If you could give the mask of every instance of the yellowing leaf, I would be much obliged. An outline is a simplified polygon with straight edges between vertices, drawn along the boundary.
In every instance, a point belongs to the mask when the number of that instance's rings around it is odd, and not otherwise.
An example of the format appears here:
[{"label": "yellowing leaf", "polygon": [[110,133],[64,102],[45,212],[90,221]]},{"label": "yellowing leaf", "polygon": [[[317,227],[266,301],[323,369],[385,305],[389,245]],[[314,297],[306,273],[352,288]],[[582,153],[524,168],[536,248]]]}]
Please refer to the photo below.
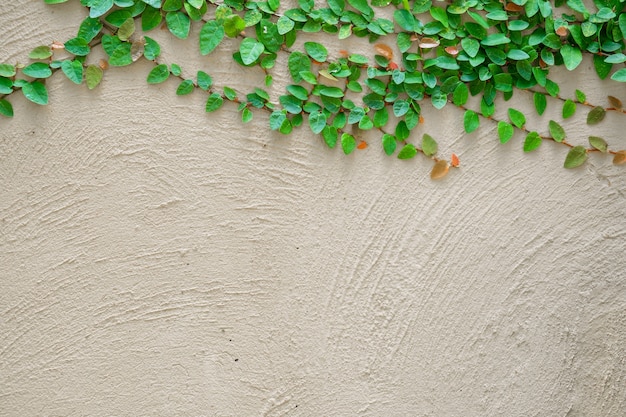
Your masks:
[{"label": "yellowing leaf", "polygon": [[447,161],[445,160],[438,160],[434,165],[430,175],[431,179],[439,179],[445,177],[449,171],[449,165]]},{"label": "yellowing leaf", "polygon": [[608,147],[607,143],[603,138],[595,136],[589,136],[589,142],[592,147],[602,152],[607,152]]},{"label": "yellowing leaf", "polygon": [[389,60],[393,60],[393,50],[387,45],[382,43],[378,43],[374,45],[376,51],[379,55],[383,56]]},{"label": "yellowing leaf", "polygon": [[626,150],[620,150],[615,153],[613,160],[613,164],[617,165],[624,164],[626,161]]},{"label": "yellowing leaf", "polygon": [[608,98],[609,102],[611,105],[613,107],[618,110],[621,110],[622,108],[622,101],[617,98],[613,96],[609,95]]},{"label": "yellowing leaf", "polygon": [[335,81],[338,79],[328,72],[328,70],[322,69],[320,71],[319,69],[319,74],[328,79]]}]

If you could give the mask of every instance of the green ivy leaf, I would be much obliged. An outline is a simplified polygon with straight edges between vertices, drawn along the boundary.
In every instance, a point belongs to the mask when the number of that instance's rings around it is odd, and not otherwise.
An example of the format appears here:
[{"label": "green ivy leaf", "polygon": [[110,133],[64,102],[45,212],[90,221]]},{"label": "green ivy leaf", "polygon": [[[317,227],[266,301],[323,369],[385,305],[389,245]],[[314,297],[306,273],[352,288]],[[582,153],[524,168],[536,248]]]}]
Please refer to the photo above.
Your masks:
[{"label": "green ivy leaf", "polygon": [[263,44],[252,38],[245,38],[240,44],[239,53],[240,51],[242,61],[246,65],[250,65],[254,63],[261,55],[264,51],[265,47]]},{"label": "green ivy leaf", "polygon": [[226,19],[223,26],[225,34],[230,38],[234,38],[238,36],[245,28],[245,22],[239,15],[233,14]]},{"label": "green ivy leaf", "polygon": [[300,82],[302,79],[302,72],[306,71],[310,71],[311,66],[311,62],[308,56],[300,52],[296,51],[291,53],[288,59],[288,68],[292,77],[295,82]]},{"label": "green ivy leaf", "polygon": [[613,64],[605,62],[603,57],[599,55],[594,55],[593,58],[594,67],[600,79],[605,79],[611,71]]},{"label": "green ivy leaf", "polygon": [[439,88],[436,88],[431,95],[431,102],[433,106],[434,107],[439,110],[443,108],[446,105],[447,101],[447,94],[443,93]]},{"label": "green ivy leaf", "polygon": [[611,77],[612,80],[620,82],[626,82],[626,68],[622,68],[614,73]]},{"label": "green ivy leaf", "polygon": [[151,38],[147,36],[143,37],[145,38],[144,52],[143,54],[146,59],[151,60],[155,60],[160,54],[160,47],[158,43]]},{"label": "green ivy leaf", "polygon": [[564,167],[569,169],[578,167],[584,163],[587,159],[588,155],[586,149],[582,146],[576,146],[571,148],[567,155],[564,163]]},{"label": "green ivy leaf", "polygon": [[342,149],[345,155],[348,155],[354,151],[356,147],[356,140],[353,135],[347,133],[343,133],[341,136],[341,143]]},{"label": "green ivy leaf", "polygon": [[32,81],[34,82],[24,84],[22,87],[22,91],[25,97],[30,101],[36,104],[43,105],[48,104],[48,93],[45,85],[38,81]]},{"label": "green ivy leaf", "polygon": [[608,149],[608,145],[606,141],[603,138],[595,136],[589,136],[589,142],[592,147],[604,153],[606,153]]},{"label": "green ivy leaf", "polygon": [[253,118],[253,114],[251,110],[249,108],[245,107],[242,111],[242,121],[244,124],[250,122]]},{"label": "green ivy leaf", "polygon": [[392,155],[395,151],[397,146],[397,142],[396,138],[392,135],[388,134],[383,134],[382,139],[382,143],[384,151],[387,155]]},{"label": "green ivy leaf", "polygon": [[177,12],[168,12],[166,15],[166,20],[167,26],[170,32],[176,37],[181,39],[185,39],[189,36],[191,21],[189,17],[184,13],[179,11]]},{"label": "green ivy leaf", "polygon": [[213,112],[217,110],[221,107],[223,103],[223,99],[221,95],[217,93],[213,93],[208,97],[205,108],[206,112]]},{"label": "green ivy leaf", "polygon": [[579,103],[580,103],[584,104],[586,101],[586,95],[581,91],[577,89],[576,88],[575,93],[576,97]]},{"label": "green ivy leaf", "polygon": [[423,136],[422,141],[422,150],[426,156],[432,156],[436,154],[438,149],[438,145],[436,141],[429,135],[425,133]]},{"label": "green ivy leaf", "polygon": [[397,157],[400,159],[404,160],[406,159],[410,159],[416,156],[417,152],[417,150],[413,144],[407,144],[400,150]]},{"label": "green ivy leaf", "polygon": [[574,70],[582,61],[582,53],[580,49],[576,47],[566,44],[561,47],[560,52],[563,59],[564,64],[569,71]]},{"label": "green ivy leaf", "polygon": [[513,137],[514,133],[514,129],[512,125],[504,121],[499,121],[498,124],[498,135],[501,143],[504,144],[506,143]]},{"label": "green ivy leaf", "polygon": [[89,17],[94,18],[100,17],[110,10],[114,5],[114,0],[91,0],[91,5],[90,10]]},{"label": "green ivy leaf", "polygon": [[0,99],[0,114],[1,114],[7,117],[13,117],[14,113],[13,108],[11,103],[4,99]]},{"label": "green ivy leaf", "polygon": [[535,108],[538,114],[542,116],[545,111],[547,106],[547,100],[544,94],[538,93],[540,92],[535,92],[533,96]]},{"label": "green ivy leaf", "polygon": [[98,66],[93,64],[88,66],[85,72],[85,76],[86,82],[88,89],[93,89],[100,84],[103,77],[103,69]]},{"label": "green ivy leaf", "polygon": [[327,49],[323,45],[316,42],[305,42],[304,47],[307,54],[314,60],[318,62],[325,62],[327,58],[328,54]]},{"label": "green ivy leaf", "polygon": [[187,80],[182,81],[179,85],[176,91],[176,95],[186,95],[191,93],[194,89],[194,85],[193,80],[191,80],[187,79]]},{"label": "green ivy leaf", "polygon": [[166,64],[160,64],[153,68],[150,72],[147,78],[147,82],[150,84],[156,84],[161,83],[165,81],[169,78],[170,72]]},{"label": "green ivy leaf", "polygon": [[15,76],[16,73],[16,69],[14,65],[6,64],[0,64],[0,76],[5,77],[11,77]]},{"label": "green ivy leaf", "polygon": [[478,114],[471,110],[466,110],[464,114],[464,128],[466,132],[466,133],[470,133],[474,131],[478,128],[480,123]]},{"label": "green ivy leaf", "polygon": [[562,117],[565,119],[572,117],[575,114],[576,110],[576,105],[572,100],[568,99],[564,102],[562,112]]},{"label": "green ivy leaf", "polygon": [[203,71],[198,71],[197,74],[197,83],[198,87],[205,91],[207,91],[211,88],[213,81],[210,75]]},{"label": "green ivy leaf", "polygon": [[566,134],[562,126],[556,122],[550,119],[549,124],[549,129],[551,137],[557,142],[561,142],[565,139],[566,135]]},{"label": "green ivy leaf", "polygon": [[455,89],[454,88],[453,97],[453,103],[458,106],[462,106],[463,105],[467,102],[469,95],[469,90],[466,84],[464,83],[459,83]]},{"label": "green ivy leaf", "polygon": [[313,133],[317,134],[321,133],[325,126],[326,126],[327,118],[325,114],[321,112],[317,112],[309,114],[309,125]]},{"label": "green ivy leaf", "polygon": [[588,113],[587,118],[587,124],[590,125],[594,125],[598,123],[604,119],[606,114],[606,112],[604,108],[600,106],[596,106]]},{"label": "green ivy leaf", "polygon": [[49,46],[45,45],[43,46],[39,46],[33,49],[29,54],[29,58],[32,59],[46,59],[52,56],[52,50]]},{"label": "green ivy leaf", "polygon": [[47,78],[52,75],[52,71],[50,68],[49,64],[37,62],[29,65],[23,68],[22,71],[23,74],[33,78]]},{"label": "green ivy leaf", "polygon": [[542,141],[541,137],[540,136],[537,132],[533,131],[528,133],[525,139],[523,147],[524,152],[528,152],[532,151],[536,149],[541,145]]},{"label": "green ivy leaf", "polygon": [[509,118],[513,124],[514,125],[520,129],[525,125],[526,121],[524,114],[517,110],[512,108],[508,108],[508,114]]},{"label": "green ivy leaf", "polygon": [[82,82],[84,69],[82,63],[76,60],[72,61],[66,60],[62,62],[61,68],[63,72],[68,78],[68,79],[76,84],[81,84]]},{"label": "green ivy leaf", "polygon": [[329,148],[333,149],[336,145],[339,136],[338,133],[337,128],[333,126],[326,126],[322,132],[322,135],[325,142]]},{"label": "green ivy leaf", "polygon": [[291,31],[295,26],[295,22],[291,19],[288,17],[283,15],[278,19],[277,24],[277,28],[279,35],[283,35]]},{"label": "green ivy leaf", "polygon": [[200,51],[202,55],[206,55],[210,53],[217,47],[224,37],[225,33],[224,27],[215,20],[211,20],[206,23],[203,26],[200,33]]}]

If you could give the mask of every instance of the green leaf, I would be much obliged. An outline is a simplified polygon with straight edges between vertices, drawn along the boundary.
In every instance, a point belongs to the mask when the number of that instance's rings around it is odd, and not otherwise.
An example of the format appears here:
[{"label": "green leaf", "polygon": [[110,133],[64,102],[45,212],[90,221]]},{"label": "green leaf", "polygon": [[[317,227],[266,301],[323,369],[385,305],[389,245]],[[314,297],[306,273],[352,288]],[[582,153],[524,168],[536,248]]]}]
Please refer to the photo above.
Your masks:
[{"label": "green leaf", "polygon": [[295,24],[293,20],[288,17],[283,15],[278,19],[277,24],[277,28],[279,35],[283,35],[289,32],[294,28]]},{"label": "green leaf", "polygon": [[406,159],[410,159],[416,156],[417,152],[417,150],[413,144],[407,144],[400,150],[397,157],[400,159],[404,160]]},{"label": "green leaf", "polygon": [[563,118],[566,119],[574,115],[576,111],[576,105],[572,100],[568,99],[564,102],[563,106],[562,113]]},{"label": "green leaf", "polygon": [[489,35],[480,42],[483,46],[495,46],[509,43],[512,41],[507,36],[502,33],[495,33],[490,35]]},{"label": "green leaf", "polygon": [[110,56],[109,63],[112,66],[124,66],[132,64],[131,45],[130,43],[122,43],[114,49]]},{"label": "green leaf", "polygon": [[119,27],[117,34],[120,39],[120,40],[125,41],[129,40],[132,35],[135,31],[135,22],[133,18],[129,16],[129,18],[125,20],[123,24]]},{"label": "green leaf", "polygon": [[50,68],[49,64],[45,63],[36,62],[29,65],[23,68],[22,71],[23,74],[33,78],[47,78],[52,75],[52,71]]},{"label": "green leaf", "polygon": [[33,81],[35,82],[27,83],[22,86],[22,91],[25,97],[32,102],[40,105],[44,105],[48,104],[48,93],[45,85],[38,81]]},{"label": "green leaf", "polygon": [[264,52],[265,48],[263,44],[252,38],[245,38],[240,44],[239,53],[240,51],[242,62],[246,65],[250,65],[254,63],[261,55]]},{"label": "green leaf", "polygon": [[561,47],[560,52],[563,59],[564,64],[569,71],[574,70],[582,61],[582,53],[580,49],[576,47],[566,44]]},{"label": "green leaf", "polygon": [[66,60],[62,62],[61,68],[63,72],[70,80],[76,84],[82,84],[83,74],[84,69],[81,62],[75,60],[73,61]]},{"label": "green leaf", "polygon": [[438,145],[436,141],[429,135],[425,133],[423,136],[422,141],[422,150],[426,156],[432,156],[436,154],[438,149]]},{"label": "green leaf", "polygon": [[176,63],[172,63],[170,67],[170,70],[173,75],[178,77],[179,76],[180,76],[182,72],[182,68],[177,64]]},{"label": "green leaf", "polygon": [[187,79],[187,80],[182,81],[179,85],[176,91],[176,95],[186,95],[191,93],[194,89],[194,84],[192,80]]},{"label": "green leaf", "polygon": [[397,142],[396,138],[392,135],[388,134],[384,134],[382,137],[382,143],[384,151],[387,155],[392,155],[395,151],[397,146]]},{"label": "green leaf", "polygon": [[6,64],[0,64],[0,76],[5,77],[11,77],[15,75],[16,73],[16,69],[14,65]]},{"label": "green leaf", "polygon": [[4,99],[0,99],[0,114],[1,114],[7,117],[13,117],[14,113],[13,108],[11,103]]},{"label": "green leaf", "polygon": [[461,45],[463,50],[471,57],[476,57],[477,54],[480,48],[480,43],[476,40],[472,38],[466,37],[461,40]]},{"label": "green leaf", "polygon": [[604,153],[606,153],[608,149],[608,145],[606,141],[603,138],[595,136],[589,136],[589,142],[592,147]]},{"label": "green leaf", "polygon": [[311,66],[311,62],[308,56],[300,52],[296,51],[291,53],[288,59],[288,68],[292,77],[295,82],[300,82],[302,79],[302,73],[306,71],[310,71]]},{"label": "green leaf", "polygon": [[203,26],[200,33],[200,51],[202,55],[206,55],[210,53],[217,47],[224,37],[225,34],[224,27],[215,20],[211,20],[206,23]]},{"label": "green leaf", "polygon": [[184,13],[179,11],[177,12],[168,12],[166,15],[166,21],[168,28],[173,35],[181,39],[185,39],[189,36],[191,21],[189,17]]},{"label": "green leaf", "polygon": [[103,70],[97,65],[91,65],[88,66],[85,72],[85,76],[86,82],[88,89],[93,89],[100,84],[103,77]]},{"label": "green leaf", "polygon": [[584,163],[587,159],[588,155],[586,149],[582,146],[576,146],[571,148],[567,155],[564,163],[564,167],[569,169],[578,167]]},{"label": "green leaf", "polygon": [[147,82],[150,84],[156,84],[161,83],[165,81],[169,78],[170,72],[166,64],[160,64],[153,68],[150,72],[147,78]]},{"label": "green leaf", "polygon": [[29,58],[32,59],[46,59],[52,56],[52,51],[50,47],[51,46],[44,45],[43,46],[39,46],[33,49],[29,54]]},{"label": "green leaf", "polygon": [[514,125],[520,129],[525,125],[526,121],[524,114],[517,110],[509,107],[508,112],[509,118],[513,124]]},{"label": "green leaf", "polygon": [[434,107],[439,110],[443,108],[446,105],[447,101],[447,94],[441,92],[439,88],[437,87],[433,92],[431,95],[431,102],[433,106]]},{"label": "green leaf", "polygon": [[600,106],[596,106],[588,113],[587,118],[587,124],[590,125],[594,125],[598,123],[603,120],[606,114],[606,112],[604,108]]},{"label": "green leaf", "polygon": [[0,77],[0,94],[9,94],[13,92],[13,81],[9,78],[4,77]]},{"label": "green leaf", "polygon": [[455,89],[453,93],[453,103],[458,106],[462,106],[463,105],[467,102],[469,95],[469,90],[466,84],[464,83],[459,83]]},{"label": "green leaf", "polygon": [[471,110],[466,110],[464,114],[464,126],[466,133],[470,133],[474,131],[478,128],[480,123],[478,114]]},{"label": "green leaf", "polygon": [[325,142],[329,148],[333,149],[336,145],[338,138],[338,132],[336,127],[332,126],[326,126],[322,132],[322,135]]},{"label": "green leaf", "polygon": [[212,79],[210,75],[203,71],[198,71],[197,74],[197,83],[198,87],[205,91],[209,90],[212,85],[213,80]]},{"label": "green leaf", "polygon": [[600,79],[605,79],[608,75],[612,69],[613,64],[605,62],[603,57],[599,55],[594,55],[593,58],[594,67]]},{"label": "green leaf", "polygon": [[74,38],[65,42],[65,50],[77,56],[85,56],[89,54],[91,49],[87,42],[81,38]]},{"label": "green leaf", "polygon": [[152,7],[148,6],[142,14],[142,28],[143,32],[151,30],[155,28],[160,24],[162,20],[162,16],[160,10]]},{"label": "green leaf", "polygon": [[314,60],[318,62],[325,62],[328,56],[328,52],[326,48],[321,44],[314,42],[305,42],[304,47],[307,54]]},{"label": "green leaf", "polygon": [[223,99],[221,95],[217,93],[213,93],[208,97],[205,108],[206,112],[213,112],[217,110],[221,107],[223,103]]},{"label": "green leaf", "polygon": [[90,10],[89,17],[96,18],[103,15],[111,9],[114,5],[114,0],[91,0],[91,5]]},{"label": "green leaf", "polygon": [[500,141],[502,144],[506,143],[513,137],[514,133],[514,129],[512,125],[504,121],[499,121],[498,124],[498,133]]},{"label": "green leaf", "polygon": [[227,36],[231,38],[237,37],[246,27],[245,22],[239,15],[233,14],[225,20],[224,25],[224,31]]},{"label": "green leaf", "polygon": [[318,134],[323,130],[326,125],[327,119],[326,115],[321,112],[316,112],[309,115],[309,125],[313,133]]},{"label": "green leaf", "polygon": [[544,94],[538,93],[540,92],[535,92],[533,97],[534,99],[534,103],[536,110],[539,115],[541,115],[545,112],[547,105],[547,100]]},{"label": "green leaf", "polygon": [[244,124],[250,122],[253,118],[253,114],[251,110],[247,107],[245,107],[242,112],[241,118],[242,116],[242,121]]},{"label": "green leaf", "polygon": [[557,142],[561,142],[565,139],[566,135],[566,134],[562,126],[556,122],[550,119],[549,124],[549,129],[551,137]]},{"label": "green leaf", "polygon": [[[237,94],[235,90],[229,87],[225,86],[223,87],[224,95],[228,100],[232,101],[236,100],[237,96]],[[257,93],[259,96],[265,99],[268,99],[268,97],[264,97],[263,95]],[[264,91],[258,88],[254,90],[260,92]]]},{"label": "green leaf", "polygon": [[524,152],[528,152],[532,151],[536,149],[541,145],[542,141],[541,137],[540,136],[537,132],[533,131],[528,133],[525,139],[523,147]]},{"label": "green leaf", "polygon": [[158,43],[148,36],[144,36],[145,39],[144,52],[143,54],[146,59],[151,60],[155,60],[160,54],[160,47]]},{"label": "green leaf", "polygon": [[354,151],[356,147],[356,140],[353,135],[347,133],[343,133],[341,136],[341,143],[342,149],[345,155],[348,155]]},{"label": "green leaf", "polygon": [[583,105],[586,101],[586,95],[581,91],[577,89],[576,88],[575,93],[576,97],[579,103],[583,103]]},{"label": "green leaf", "polygon": [[620,82],[626,82],[626,68],[622,68],[614,73],[611,77],[612,80]]}]

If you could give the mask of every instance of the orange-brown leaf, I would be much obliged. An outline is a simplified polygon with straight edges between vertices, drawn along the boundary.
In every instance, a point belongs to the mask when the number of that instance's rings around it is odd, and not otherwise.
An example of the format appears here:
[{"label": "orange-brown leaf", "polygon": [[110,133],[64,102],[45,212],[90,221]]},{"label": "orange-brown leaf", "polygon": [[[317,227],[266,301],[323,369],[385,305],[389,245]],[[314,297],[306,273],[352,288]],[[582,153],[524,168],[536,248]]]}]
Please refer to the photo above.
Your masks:
[{"label": "orange-brown leaf", "polygon": [[64,49],[64,43],[58,41],[54,41],[51,45],[51,49]]},{"label": "orange-brown leaf", "polygon": [[616,109],[621,110],[622,108],[622,101],[617,98],[613,96],[609,95],[608,98],[610,104]]},{"label": "orange-brown leaf", "polygon": [[621,150],[617,152],[616,152],[613,159],[613,164],[617,165],[624,164],[626,161],[626,150]]},{"label": "orange-brown leaf", "polygon": [[397,64],[394,62],[390,62],[388,65],[388,69],[393,70],[397,69],[399,68],[398,64]]},{"label": "orange-brown leaf", "polygon": [[452,153],[451,158],[451,166],[455,167],[459,167],[460,163],[458,156],[454,153]]},{"label": "orange-brown leaf", "polygon": [[393,60],[393,50],[387,45],[383,43],[378,43],[374,45],[375,49],[378,54],[383,56],[389,60]]},{"label": "orange-brown leaf", "polygon": [[520,12],[524,10],[524,8],[523,7],[511,2],[508,2],[505,6],[505,10],[507,11],[516,12]]},{"label": "orange-brown leaf", "polygon": [[105,59],[100,59],[98,64],[101,69],[103,70],[107,70],[109,66],[108,61],[104,60]]},{"label": "orange-brown leaf", "polygon": [[361,142],[357,145],[357,149],[362,150],[367,148],[368,146],[367,142],[363,141],[359,141]]},{"label": "orange-brown leaf", "polygon": [[438,179],[442,178],[446,176],[449,170],[449,166],[447,161],[443,160],[439,160],[434,165],[430,175],[431,179]]},{"label": "orange-brown leaf", "polygon": [[440,42],[437,40],[432,38],[426,37],[425,37],[420,40],[419,45],[420,48],[424,48],[429,49],[439,46]]},{"label": "orange-brown leaf", "polygon": [[348,51],[341,49],[343,50],[339,50],[339,54],[343,57],[346,58],[350,55]]},{"label": "orange-brown leaf", "polygon": [[419,124],[423,124],[425,122],[424,118],[420,113],[419,118]]},{"label": "orange-brown leaf", "polygon": [[556,32],[557,35],[562,36],[566,36],[568,33],[568,28],[564,26],[561,26],[557,28],[555,32]]},{"label": "orange-brown leaf", "polygon": [[455,46],[449,46],[445,48],[445,51],[449,54],[453,56],[455,56],[459,54],[459,51],[457,47]]}]

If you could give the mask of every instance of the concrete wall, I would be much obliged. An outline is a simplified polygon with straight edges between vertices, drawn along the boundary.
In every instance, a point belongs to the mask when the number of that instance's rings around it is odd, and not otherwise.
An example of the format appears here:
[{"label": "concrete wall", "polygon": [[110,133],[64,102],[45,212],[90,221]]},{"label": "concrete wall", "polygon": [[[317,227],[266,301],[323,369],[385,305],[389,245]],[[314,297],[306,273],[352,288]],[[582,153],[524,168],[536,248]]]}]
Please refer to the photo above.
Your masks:
[{"label": "concrete wall", "polygon": [[[142,61],[129,68],[108,70],[102,85],[93,91],[72,84],[59,73],[48,80],[52,104],[43,108],[27,102],[19,93],[12,97],[16,118],[0,120],[0,416],[623,416],[626,409],[626,205],[625,169],[596,153],[579,170],[562,169],[566,148],[546,142],[533,154],[522,154],[520,135],[504,146],[498,143],[494,124],[484,121],[476,133],[464,135],[459,109],[424,110],[425,123],[413,140],[428,132],[439,141],[443,156],[458,153],[462,166],[437,183],[427,177],[433,163],[422,156],[408,162],[385,157],[374,135],[369,148],[346,157],[303,129],[286,138],[268,129],[265,114],[257,113],[253,122],[242,126],[235,108],[229,104],[213,115],[204,113],[205,93],[176,98],[174,79],[155,87],[144,83],[151,64]],[[37,45],[72,38],[85,12],[73,3],[51,7],[34,0],[17,0],[4,5],[0,18],[0,62],[26,61],[28,51]],[[174,40],[165,31],[154,32],[164,48],[164,62],[178,62],[191,77],[200,68],[212,73],[218,86],[229,85],[244,93],[263,82],[259,69],[242,69],[228,59],[236,43],[225,41],[213,58],[198,58],[195,42]],[[582,88],[593,102],[605,105],[607,92],[626,100],[625,87],[597,83],[588,60],[574,73],[555,72],[555,78],[569,82],[562,95],[572,97],[574,88]],[[605,137],[614,149],[626,149],[626,118],[612,112],[593,133]],[[573,143],[584,144],[590,132],[583,121],[588,110],[580,105],[575,119],[565,124]],[[560,103],[555,101],[533,127],[546,132],[548,119],[560,120]],[[532,114],[531,97],[520,93],[517,105]],[[276,69],[276,97],[289,77]],[[332,56],[347,45],[334,42]]]}]

